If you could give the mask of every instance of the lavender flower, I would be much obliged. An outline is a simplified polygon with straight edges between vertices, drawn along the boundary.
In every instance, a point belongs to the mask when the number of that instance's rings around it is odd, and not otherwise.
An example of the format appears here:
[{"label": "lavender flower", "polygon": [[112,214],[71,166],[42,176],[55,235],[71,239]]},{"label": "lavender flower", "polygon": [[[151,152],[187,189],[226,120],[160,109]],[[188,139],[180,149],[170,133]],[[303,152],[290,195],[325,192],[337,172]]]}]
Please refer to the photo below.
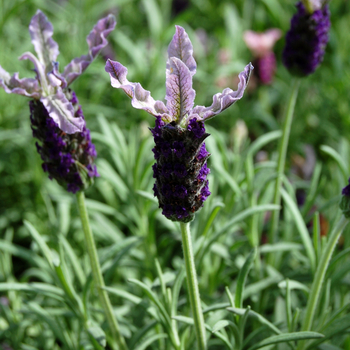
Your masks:
[{"label": "lavender flower", "polygon": [[243,39],[255,58],[254,62],[253,62],[256,69],[254,70],[255,74],[254,74],[263,85],[271,84],[275,73],[276,67],[276,58],[274,53],[273,48],[277,40],[279,40],[282,34],[280,30],[276,28],[272,28],[262,33],[255,32],[251,30],[245,31],[243,35]]},{"label": "lavender flower", "polygon": [[207,177],[210,171],[207,165],[207,160],[210,154],[206,151],[204,140],[210,135],[205,132],[204,122],[217,115],[241,98],[247,85],[253,66],[250,64],[246,66],[244,71],[239,74],[238,90],[234,91],[229,88],[224,89],[222,93],[214,95],[212,105],[208,107],[200,106],[194,107],[195,92],[192,87],[192,77],[196,71],[196,63],[193,57],[193,47],[187,34],[182,27],[176,25],[176,32],[168,48],[168,58],[166,68],[166,105],[161,101],[155,101],[151,96],[149,91],[143,89],[139,83],[132,83],[127,80],[127,68],[117,62],[108,60],[105,69],[110,75],[112,87],[121,88],[131,98],[133,107],[144,110],[156,117],[156,126],[151,130],[155,143],[153,150],[156,162],[153,167],[153,175],[156,180],[153,190],[159,201],[159,207],[163,209],[162,213],[169,219],[175,221],[188,222],[192,220],[196,211],[202,207],[204,202],[210,194]]},{"label": "lavender flower", "polygon": [[304,0],[305,4],[301,2],[296,3],[297,12],[293,17],[291,21],[291,27],[286,36],[286,42],[282,58],[284,64],[289,71],[294,74],[300,76],[306,76],[313,73],[323,60],[326,45],[328,41],[328,35],[330,27],[330,14],[328,5],[317,0],[310,1]]},{"label": "lavender flower", "polygon": [[74,59],[65,67],[62,74],[58,72],[58,63],[56,59],[59,53],[58,44],[52,39],[53,31],[52,25],[44,14],[39,9],[30,22],[29,29],[31,39],[38,57],[29,52],[24,53],[19,59],[28,59],[34,62],[36,77],[19,79],[18,72],[12,76],[0,66],[0,86],[8,93],[14,93],[29,97],[30,117],[34,136],[40,141],[41,145],[37,144],[37,150],[44,162],[42,166],[44,171],[49,173],[49,179],[55,179],[69,191],[74,193],[87,187],[98,174],[93,162],[96,155],[95,146],[91,143],[90,132],[86,127],[81,107],[75,94],[68,86],[80,75],[81,75],[103,47],[107,45],[106,37],[114,29],[116,22],[114,16],[110,15],[98,21],[87,37],[89,50],[88,54]]}]

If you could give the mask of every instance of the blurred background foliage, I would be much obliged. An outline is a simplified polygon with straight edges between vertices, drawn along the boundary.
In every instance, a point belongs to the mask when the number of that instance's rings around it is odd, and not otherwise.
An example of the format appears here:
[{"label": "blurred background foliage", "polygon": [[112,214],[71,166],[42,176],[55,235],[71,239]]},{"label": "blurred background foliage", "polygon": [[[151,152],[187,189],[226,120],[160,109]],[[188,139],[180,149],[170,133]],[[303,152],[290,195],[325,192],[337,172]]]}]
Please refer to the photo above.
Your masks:
[{"label": "blurred background foliage", "polygon": [[[72,86],[77,94],[99,155],[97,163],[101,176],[87,194],[93,229],[105,268],[106,284],[144,297],[143,293],[126,281],[130,278],[144,280],[149,285],[160,286],[154,258],[158,258],[168,283],[172,283],[181,266],[182,253],[178,226],[162,217],[152,193],[153,141],[147,128],[154,126],[153,117],[142,111],[133,109],[123,92],[112,88],[104,68],[106,58],[118,60],[129,69],[129,81],[139,82],[157,99],[164,99],[166,51],[177,24],[185,28],[193,44],[197,68],[194,83],[197,105],[211,105],[212,95],[228,86],[236,90],[238,73],[253,59],[242,38],[244,30],[264,31],[270,28],[280,28],[285,35],[295,9],[294,1],[264,0],[217,1],[213,0],[112,0],[94,1],[0,0],[0,65],[11,73],[20,72],[20,78],[33,76],[32,63],[16,59],[25,51],[33,51],[28,30],[29,21],[38,8],[44,12],[54,26],[54,37],[60,48],[59,59],[61,70],[72,58],[87,53],[86,36],[98,19],[111,12],[117,17],[117,26],[108,39],[110,43],[81,77]],[[242,100],[207,124],[212,135],[207,144],[212,155],[209,160],[211,197],[193,224],[203,302],[208,305],[227,301],[224,286],[234,287],[239,270],[252,247],[264,242],[268,217],[258,213],[227,226],[230,218],[247,209],[268,203],[271,198],[271,176],[276,156],[278,133],[292,78],[280,62],[284,41],[283,37],[276,43],[277,70],[274,82],[266,87],[252,80]],[[74,285],[82,292],[89,269],[74,196],[66,193],[43,173],[30,128],[28,101],[21,96],[7,94],[0,90],[0,282],[43,282],[55,284],[55,279],[37,262],[42,250],[23,223],[26,219],[41,233],[47,245],[66,261]],[[350,63],[348,34],[350,30],[350,2],[333,0],[330,4],[332,27],[324,61],[316,73],[302,81],[296,107],[287,159],[288,192],[297,204],[298,195],[308,198],[302,213],[307,225],[316,209],[321,212],[324,235],[338,215],[337,204],[341,190],[350,174],[350,104]],[[286,328],[283,310],[285,291],[276,284],[287,278],[310,284],[310,268],[290,211],[284,212],[280,241],[296,244],[275,252],[278,261],[273,268],[264,263],[264,252],[253,270],[245,297],[253,308]],[[30,303],[45,303],[46,308],[58,306],[39,295],[10,292],[0,310],[0,342],[8,343],[15,349],[49,349],[70,348],[69,343],[53,341],[52,328],[44,326],[45,317]],[[131,301],[120,292],[111,299],[118,308],[124,334],[129,337],[149,319],[145,309],[133,309]],[[332,285],[338,286],[329,305],[329,309],[345,307],[349,302],[349,274],[340,264],[349,258],[344,254],[333,265]],[[305,305],[305,292],[296,288],[292,303],[294,310]],[[340,347],[350,344],[350,338],[345,335],[334,341]],[[320,311],[320,328],[326,324],[328,308]],[[304,177],[304,167],[314,163],[316,167],[309,177]],[[186,293],[181,291],[178,307],[186,309]],[[349,249],[349,239],[345,237],[340,243],[343,250]],[[223,315],[211,313],[212,324]],[[307,159],[306,145],[315,152]],[[257,163],[257,154],[264,159],[264,163]],[[73,331],[77,325],[65,326]],[[30,318],[33,324],[25,323]]]}]

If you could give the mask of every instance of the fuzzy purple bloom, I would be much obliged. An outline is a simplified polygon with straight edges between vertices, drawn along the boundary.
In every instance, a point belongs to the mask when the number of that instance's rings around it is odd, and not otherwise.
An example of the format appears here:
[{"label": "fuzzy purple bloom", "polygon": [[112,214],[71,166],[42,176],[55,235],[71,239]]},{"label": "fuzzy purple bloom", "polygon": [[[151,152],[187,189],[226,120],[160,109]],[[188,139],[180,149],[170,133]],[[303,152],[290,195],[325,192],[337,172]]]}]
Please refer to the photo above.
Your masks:
[{"label": "fuzzy purple bloom", "polygon": [[[54,179],[68,191],[74,193],[78,191],[86,189],[92,183],[94,178],[99,176],[96,167],[93,163],[97,155],[95,147],[91,141],[90,132],[84,124],[83,131],[72,134],[68,134],[61,130],[52,118],[50,118],[46,109],[40,101],[33,100],[29,102],[31,126],[33,131],[33,136],[39,140],[41,144],[36,143],[37,150],[43,161],[42,167],[44,171],[48,173],[50,179]],[[80,104],[78,106],[78,100],[74,92],[72,92],[70,102],[72,102],[77,114],[83,117]]]},{"label": "fuzzy purple bloom", "polygon": [[62,74],[58,72],[58,64],[56,60],[59,53],[58,44],[52,39],[53,27],[44,14],[39,9],[30,21],[29,29],[31,40],[38,57],[29,52],[23,54],[19,59],[28,59],[34,63],[36,77],[19,79],[17,72],[12,76],[0,66],[0,86],[8,93],[20,94],[31,98],[30,105],[30,118],[34,137],[41,142],[36,144],[37,150],[44,162],[42,166],[43,170],[48,173],[50,179],[55,179],[70,192],[75,193],[88,187],[98,175],[96,167],[93,163],[97,154],[94,146],[91,141],[90,133],[86,126],[82,110],[75,93],[68,87],[76,78],[82,74],[103,47],[108,44],[106,38],[114,28],[116,23],[114,16],[110,15],[98,21],[87,37],[88,49],[88,54],[74,59],[65,67]]},{"label": "fuzzy purple bloom", "polygon": [[156,117],[155,127],[151,129],[155,144],[153,151],[156,162],[153,166],[153,176],[156,180],[153,190],[154,194],[158,199],[162,214],[172,221],[190,222],[194,217],[195,212],[199,210],[210,194],[207,177],[210,171],[206,163],[210,155],[206,148],[204,141],[209,135],[205,129],[204,122],[225,110],[242,97],[253,68],[251,64],[247,64],[244,71],[239,74],[239,82],[237,91],[227,88],[214,96],[212,105],[208,107],[200,106],[194,106],[195,91],[192,87],[192,78],[196,71],[196,62],[193,56],[193,47],[187,34],[182,27],[176,26],[176,32],[168,48],[168,59],[166,67],[166,104],[161,101],[155,101],[151,96],[149,91],[143,89],[139,83],[132,83],[127,80],[127,69],[118,62],[107,60],[105,71],[110,75],[112,87],[121,88],[131,98],[133,107],[144,110]]},{"label": "fuzzy purple bloom", "polygon": [[302,2],[296,3],[297,12],[293,17],[291,21],[291,27],[286,36],[286,42],[282,57],[283,63],[290,72],[298,76],[306,76],[313,73],[323,60],[326,46],[329,39],[330,21],[330,12],[327,3],[319,8],[315,8],[313,12],[309,13]]},{"label": "fuzzy purple bloom", "polygon": [[[203,206],[204,202],[210,194],[208,187],[207,175],[211,172],[207,166],[207,160],[210,155],[205,148],[204,139],[210,135],[205,132],[204,123],[195,121],[188,125],[187,129],[182,128],[173,122],[169,124],[164,124],[160,116],[156,118],[156,125],[151,131],[154,136],[155,144],[154,153],[158,155],[156,159],[157,163],[153,165],[154,175],[156,181],[153,190],[159,201],[159,206],[163,209],[163,213],[169,220],[187,222],[192,220],[196,211]],[[202,130],[199,138],[198,130]],[[163,148],[166,143],[167,147]]]}]

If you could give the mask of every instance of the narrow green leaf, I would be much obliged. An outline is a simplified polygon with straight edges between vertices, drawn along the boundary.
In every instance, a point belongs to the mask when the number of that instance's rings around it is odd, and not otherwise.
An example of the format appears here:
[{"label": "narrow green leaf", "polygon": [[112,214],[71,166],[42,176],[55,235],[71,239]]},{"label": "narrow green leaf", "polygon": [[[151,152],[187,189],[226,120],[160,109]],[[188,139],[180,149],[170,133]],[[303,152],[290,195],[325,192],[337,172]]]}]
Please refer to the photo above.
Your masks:
[{"label": "narrow green leaf", "polygon": [[52,269],[53,267],[53,256],[50,249],[44,240],[38,232],[31,223],[25,220],[24,219],[24,223],[31,235],[38,245],[49,264]]},{"label": "narrow green leaf", "polygon": [[244,210],[235,216],[213,234],[206,244],[204,244],[202,249],[200,253],[200,263],[207,251],[214,242],[218,241],[219,237],[227,231],[225,230],[231,229],[233,225],[241,221],[242,221],[248,217],[257,213],[270,211],[275,210],[280,210],[280,205],[263,204],[265,205],[258,205]]},{"label": "narrow green leaf", "polygon": [[164,333],[160,333],[160,334],[153,335],[148,338],[144,340],[143,341],[141,345],[134,349],[137,350],[144,350],[150,345],[156,341],[160,339],[167,338],[168,336],[168,335]]},{"label": "narrow green leaf", "polygon": [[318,211],[317,213],[316,211],[313,220],[313,247],[314,245],[316,263],[318,263],[320,255],[321,255],[321,244],[320,225],[320,219]]},{"label": "narrow green leaf", "polygon": [[0,291],[8,291],[13,290],[18,291],[31,292],[44,295],[50,297],[54,298],[60,301],[64,301],[63,300],[64,293],[63,290],[59,288],[49,284],[41,283],[37,282],[33,283],[23,283],[9,282],[7,283],[0,283]]},{"label": "narrow green leaf", "polygon": [[115,215],[117,211],[116,210],[116,209],[110,206],[95,200],[90,199],[86,199],[86,207],[91,210],[100,212],[107,215]]},{"label": "narrow green leaf", "polygon": [[316,197],[320,187],[319,185],[319,181],[321,174],[322,169],[322,165],[321,163],[317,163],[314,170],[311,181],[310,187],[301,212],[303,217],[305,218],[306,216],[310,211],[315,202]]},{"label": "narrow green leaf", "polygon": [[315,253],[309,233],[305,223],[298,208],[296,204],[285,190],[282,187],[281,192],[284,201],[293,215],[294,220],[299,232],[302,241],[306,251],[306,253],[309,259],[311,268],[314,272],[316,266]]},{"label": "narrow green leaf", "polygon": [[[306,292],[307,293],[309,293],[309,288],[303,284],[297,281],[293,280],[289,280],[288,283],[290,291],[291,290],[295,289],[300,290],[302,290]],[[278,285],[278,287],[282,289],[287,288],[287,284],[286,281],[281,281]]]},{"label": "narrow green leaf", "polygon": [[147,18],[148,26],[152,35],[153,39],[158,39],[160,35],[163,28],[162,18],[160,10],[158,4],[155,0],[142,0],[142,3],[145,9]]},{"label": "narrow green leaf", "polygon": [[253,156],[262,148],[269,143],[278,139],[282,136],[282,131],[280,130],[276,130],[278,131],[273,131],[265,134],[261,136],[257,139],[250,145],[248,149],[247,156]]},{"label": "narrow green leaf", "polygon": [[109,287],[104,287],[105,290],[110,293],[121,297],[132,302],[132,303],[136,304],[136,305],[141,303],[142,299],[126,291],[120,289]]},{"label": "narrow green leaf", "polygon": [[106,347],[106,337],[105,332],[97,325],[95,324],[90,326],[89,325],[88,330],[89,334],[97,341],[97,343],[103,347]]},{"label": "narrow green leaf", "polygon": [[119,196],[122,201],[126,201],[128,196],[129,190],[127,186],[124,182],[121,177],[115,170],[111,165],[110,163],[103,159],[99,159],[98,163],[98,167],[100,175],[107,181],[111,183],[115,189],[116,194]]},{"label": "narrow green leaf", "polygon": [[325,145],[321,145],[319,149],[328,155],[335,160],[339,167],[341,171],[344,178],[344,183],[346,183],[348,182],[349,170],[345,162],[339,153],[335,150],[329,146]]},{"label": "narrow green leaf", "polygon": [[237,280],[237,282],[235,294],[235,300],[234,298],[236,308],[240,308],[242,307],[243,297],[243,292],[247,277],[249,272],[256,257],[257,251],[256,246],[250,253],[245,262],[243,266],[240,270]]},{"label": "narrow green leaf", "polygon": [[139,190],[137,191],[136,192],[136,193],[145,198],[152,201],[152,202],[157,203],[158,203],[158,201],[156,197],[154,197],[154,195],[149,192]]},{"label": "narrow green leaf", "polygon": [[254,345],[247,350],[255,350],[263,347],[268,345],[286,342],[293,341],[322,338],[325,336],[321,334],[314,332],[297,332],[293,333],[288,333],[276,335],[265,339],[257,344]]},{"label": "narrow green leaf", "polygon": [[84,286],[86,282],[86,276],[82,268],[79,260],[75,252],[67,240],[63,235],[60,235],[59,238],[65,252],[65,255],[69,258],[78,280],[81,286]]},{"label": "narrow green leaf", "polygon": [[170,329],[172,328],[172,325],[170,317],[167,312],[165,308],[161,303],[158,298],[147,285],[135,279],[129,279],[128,281],[137,285],[144,291],[155,305],[162,316],[164,320],[166,326]]},{"label": "narrow green leaf", "polygon": [[155,320],[153,320],[140,329],[135,333],[133,335],[129,343],[129,349],[135,349],[135,345],[142,339],[144,335],[148,333],[148,331],[149,331],[156,326],[158,322]]},{"label": "narrow green leaf", "polygon": [[181,287],[185,276],[185,270],[184,265],[179,271],[175,279],[172,290],[172,305],[171,309],[172,313],[172,316],[176,315],[176,314],[178,307],[178,300],[180,292]]},{"label": "narrow green leaf", "polygon": [[225,206],[224,204],[220,202],[221,203],[217,203],[210,214],[207,220],[204,228],[201,234],[201,235],[205,237],[211,226],[216,216],[220,209],[224,207]]},{"label": "narrow green leaf", "polygon": [[308,349],[316,349],[319,344],[338,335],[339,334],[344,334],[345,331],[350,328],[350,315],[346,315],[335,320],[330,324],[328,324],[320,329],[324,335],[324,338],[313,341],[307,348]]},{"label": "narrow green leaf", "polygon": [[280,252],[296,250],[300,250],[304,247],[300,244],[295,243],[291,242],[277,242],[279,243],[271,244],[265,244],[259,247],[259,252],[262,253]]},{"label": "narrow green leaf", "polygon": [[241,316],[243,316],[246,314],[251,317],[257,320],[262,324],[267,326],[269,328],[275,333],[277,334],[281,334],[282,332],[274,325],[264,317],[258,313],[250,309],[238,308],[234,308],[228,307],[227,310]]}]

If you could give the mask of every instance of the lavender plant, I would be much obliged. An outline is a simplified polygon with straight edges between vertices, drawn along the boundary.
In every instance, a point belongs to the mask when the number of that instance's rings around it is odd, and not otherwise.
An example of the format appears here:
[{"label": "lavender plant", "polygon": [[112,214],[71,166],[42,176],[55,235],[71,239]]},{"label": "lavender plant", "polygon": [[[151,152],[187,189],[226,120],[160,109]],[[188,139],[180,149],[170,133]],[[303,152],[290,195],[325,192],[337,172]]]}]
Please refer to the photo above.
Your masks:
[{"label": "lavender plant", "polygon": [[50,179],[54,179],[68,191],[77,194],[77,199],[93,275],[100,299],[113,335],[120,349],[126,349],[126,345],[123,337],[120,333],[119,326],[113,313],[111,304],[107,294],[103,289],[104,283],[86,208],[84,191],[98,174],[94,161],[96,154],[95,146],[91,142],[90,132],[86,127],[84,117],[76,95],[68,86],[82,74],[97,55],[109,42],[105,39],[115,27],[116,21],[113,15],[109,15],[103,19],[99,20],[87,37],[88,49],[88,54],[75,58],[64,68],[63,73],[59,72],[56,60],[59,53],[58,44],[52,39],[53,26],[39,9],[30,22],[29,29],[31,40],[38,57],[29,52],[24,53],[19,59],[28,59],[34,63],[36,77],[19,79],[18,72],[12,76],[0,66],[0,86],[8,93],[14,93],[29,97],[30,116],[33,134],[42,144],[36,143],[37,150],[44,162],[42,166],[43,170],[48,173]]},{"label": "lavender plant", "polygon": [[204,141],[209,135],[205,131],[204,122],[214,117],[242,98],[253,68],[251,64],[247,64],[244,71],[239,74],[239,82],[237,91],[227,88],[214,96],[212,105],[208,107],[200,106],[194,107],[195,92],[192,86],[192,78],[196,71],[196,62],[193,56],[193,49],[192,44],[184,28],[176,25],[176,31],[168,48],[168,58],[166,68],[166,105],[161,101],[155,101],[151,96],[149,91],[143,89],[139,83],[132,83],[127,80],[127,68],[118,62],[107,60],[105,71],[110,75],[112,87],[121,88],[131,98],[133,107],[144,110],[156,117],[156,126],[151,130],[155,143],[153,150],[156,163],[153,167],[153,176],[156,180],[153,190],[163,214],[169,219],[181,223],[182,238],[189,293],[197,339],[198,349],[206,349],[206,340],[203,313],[201,307],[189,226],[189,222],[193,220],[195,213],[202,207],[204,202],[210,194],[207,177],[209,170],[206,163],[209,156]]},{"label": "lavender plant", "polygon": [[44,14],[39,9],[30,22],[29,29],[31,39],[38,57],[29,52],[24,53],[19,60],[29,59],[34,65],[35,78],[19,78],[18,72],[11,76],[0,65],[0,86],[7,92],[29,97],[30,117],[34,137],[41,142],[36,144],[37,150],[44,162],[42,166],[43,170],[48,173],[50,179],[54,179],[70,192],[74,193],[86,189],[98,174],[94,160],[97,154],[94,146],[91,141],[90,132],[87,128],[82,110],[75,93],[68,86],[83,73],[100,51],[108,43],[106,38],[116,25],[115,18],[111,15],[99,20],[90,33],[87,38],[89,53],[73,59],[64,69],[62,73],[59,72],[56,60],[59,53],[58,44],[52,39],[53,27]]},{"label": "lavender plant", "polygon": [[[297,4],[298,12],[291,20],[291,28],[287,34],[285,46],[283,53],[283,63],[289,71],[297,76],[304,77],[314,72],[321,62],[324,54],[326,44],[328,40],[328,33],[330,28],[329,11],[328,6],[325,2],[318,0],[303,0]],[[277,178],[275,184],[273,203],[276,204],[280,203],[282,178],[284,172],[286,155],[296,100],[300,83],[299,79],[296,77],[291,85],[291,90],[287,106],[283,123],[283,134],[279,146],[279,151],[277,169]],[[279,212],[273,212],[271,222],[269,234],[269,238],[271,242],[275,241],[278,228],[279,216]]]},{"label": "lavender plant", "polygon": [[153,190],[163,214],[169,219],[186,223],[193,220],[195,212],[201,208],[204,202],[210,194],[207,177],[210,170],[207,166],[207,160],[210,155],[206,149],[204,140],[210,135],[205,132],[204,122],[214,117],[229,107],[242,97],[253,68],[251,64],[247,65],[244,71],[239,74],[239,83],[237,91],[227,88],[214,96],[212,105],[208,107],[200,106],[194,107],[195,92],[192,87],[192,78],[196,71],[196,63],[193,57],[193,47],[187,34],[182,27],[176,25],[176,32],[168,48],[168,58],[166,70],[166,105],[161,101],[155,101],[151,96],[149,91],[143,89],[139,83],[132,83],[127,80],[127,68],[118,62],[107,60],[106,69],[111,78],[111,83],[113,87],[122,89],[132,100],[132,106],[146,111],[156,117],[156,126],[151,130],[155,143],[153,151],[156,163],[153,167],[153,176],[156,180]]}]

